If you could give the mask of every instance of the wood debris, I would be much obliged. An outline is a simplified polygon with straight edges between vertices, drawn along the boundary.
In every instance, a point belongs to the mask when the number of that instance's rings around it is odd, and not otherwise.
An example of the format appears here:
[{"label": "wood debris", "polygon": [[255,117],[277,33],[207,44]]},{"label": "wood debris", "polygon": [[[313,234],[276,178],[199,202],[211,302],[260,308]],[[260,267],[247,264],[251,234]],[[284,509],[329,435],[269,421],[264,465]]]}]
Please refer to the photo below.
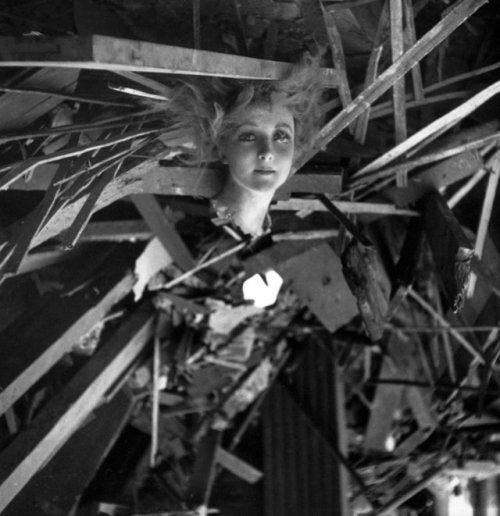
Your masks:
[{"label": "wood debris", "polygon": [[[61,7],[58,29],[48,2],[39,2],[36,14],[24,0],[0,12],[0,340],[0,513],[5,514],[86,514],[197,516],[222,512],[233,501],[240,514],[356,514],[417,516],[438,490],[447,502],[457,486],[499,476],[498,460],[500,244],[498,83],[498,6],[483,0],[433,2],[404,0],[199,2],[128,0],[122,3],[81,0]],[[280,80],[303,50],[314,50],[323,45],[322,78],[330,88],[321,107],[327,120],[310,147],[299,151],[291,178],[277,191],[271,207],[272,231],[254,241],[212,224],[208,200],[220,190],[226,172],[220,163],[196,167],[183,162],[183,148],[193,144],[190,134],[173,127],[166,110],[176,79],[192,76],[267,81]],[[244,295],[244,282],[256,274],[264,287],[271,270],[283,279],[275,300],[255,305]],[[68,463],[79,465],[74,476],[64,474]],[[117,471],[112,482],[104,471]],[[229,499],[234,490],[242,500]]]}]

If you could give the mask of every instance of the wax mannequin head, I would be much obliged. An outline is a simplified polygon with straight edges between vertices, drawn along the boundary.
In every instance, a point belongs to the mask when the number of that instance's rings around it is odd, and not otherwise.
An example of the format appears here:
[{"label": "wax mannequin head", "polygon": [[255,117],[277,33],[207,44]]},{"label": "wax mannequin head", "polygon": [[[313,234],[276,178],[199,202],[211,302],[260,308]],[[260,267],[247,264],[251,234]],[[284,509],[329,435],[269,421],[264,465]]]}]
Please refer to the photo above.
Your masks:
[{"label": "wax mannequin head", "polygon": [[183,82],[181,87],[175,90],[171,104],[174,127],[189,128],[193,131],[193,146],[188,150],[186,162],[201,166],[218,161],[224,166],[227,173],[219,190],[211,200],[218,216],[216,221],[227,220],[244,232],[253,236],[263,234],[265,221],[269,222],[268,212],[275,192],[290,176],[294,170],[293,162],[310,144],[319,128],[322,117],[321,96],[326,87],[318,56],[305,55],[301,61],[291,69],[289,75],[277,81],[257,80],[233,80],[213,78],[207,82],[203,80]]},{"label": "wax mannequin head", "polygon": [[267,103],[261,102],[250,105],[239,111],[236,118],[232,113],[233,122],[222,138],[219,147],[222,162],[227,164],[229,173],[227,180],[244,189],[255,194],[273,194],[288,178],[292,167],[295,145],[294,140],[295,132],[293,115],[283,102],[279,100],[273,100]]}]

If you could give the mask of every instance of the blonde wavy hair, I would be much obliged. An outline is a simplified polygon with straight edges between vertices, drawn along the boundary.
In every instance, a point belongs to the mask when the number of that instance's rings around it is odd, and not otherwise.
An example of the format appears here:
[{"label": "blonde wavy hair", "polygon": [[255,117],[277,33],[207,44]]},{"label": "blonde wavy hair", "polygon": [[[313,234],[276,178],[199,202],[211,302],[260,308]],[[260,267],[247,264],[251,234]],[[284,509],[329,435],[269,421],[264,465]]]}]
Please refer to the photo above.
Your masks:
[{"label": "blonde wavy hair", "polygon": [[186,163],[201,165],[220,160],[219,150],[224,139],[238,122],[238,117],[244,109],[251,105],[269,103],[278,100],[291,112],[295,124],[294,154],[297,158],[300,151],[308,147],[322,123],[321,97],[327,87],[320,66],[320,58],[306,54],[298,63],[293,66],[288,76],[282,79],[273,81],[224,79],[218,78],[195,78],[181,81],[173,90],[173,95],[169,104],[169,111],[173,117],[175,129],[184,129],[190,131],[194,146],[183,158]]}]

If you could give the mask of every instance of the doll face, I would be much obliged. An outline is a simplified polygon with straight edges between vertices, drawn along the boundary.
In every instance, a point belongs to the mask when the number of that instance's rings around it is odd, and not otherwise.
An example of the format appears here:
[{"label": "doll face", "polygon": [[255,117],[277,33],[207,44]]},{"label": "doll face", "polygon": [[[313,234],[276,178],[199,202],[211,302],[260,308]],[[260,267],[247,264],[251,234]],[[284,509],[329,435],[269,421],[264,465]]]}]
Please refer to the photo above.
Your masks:
[{"label": "doll face", "polygon": [[256,192],[273,192],[287,180],[291,170],[294,152],[294,121],[291,112],[280,102],[274,101],[270,103],[255,104],[247,107],[238,115],[237,125],[225,138],[220,150],[223,160],[229,165],[230,179],[244,189]]}]

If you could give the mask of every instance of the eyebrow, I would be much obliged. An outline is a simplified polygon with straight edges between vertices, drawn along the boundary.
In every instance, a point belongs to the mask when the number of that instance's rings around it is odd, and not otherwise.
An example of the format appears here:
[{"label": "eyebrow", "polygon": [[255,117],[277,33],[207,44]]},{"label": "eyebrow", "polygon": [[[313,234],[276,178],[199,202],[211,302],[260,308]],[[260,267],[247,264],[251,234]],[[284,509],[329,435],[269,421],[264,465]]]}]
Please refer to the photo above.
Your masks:
[{"label": "eyebrow", "polygon": [[[259,127],[258,123],[252,122],[244,122],[242,123],[237,125],[235,129],[239,129],[242,127],[246,126],[255,127]],[[284,122],[280,122],[276,124],[275,129],[278,128],[286,128],[293,132],[293,128],[288,123]]]}]

